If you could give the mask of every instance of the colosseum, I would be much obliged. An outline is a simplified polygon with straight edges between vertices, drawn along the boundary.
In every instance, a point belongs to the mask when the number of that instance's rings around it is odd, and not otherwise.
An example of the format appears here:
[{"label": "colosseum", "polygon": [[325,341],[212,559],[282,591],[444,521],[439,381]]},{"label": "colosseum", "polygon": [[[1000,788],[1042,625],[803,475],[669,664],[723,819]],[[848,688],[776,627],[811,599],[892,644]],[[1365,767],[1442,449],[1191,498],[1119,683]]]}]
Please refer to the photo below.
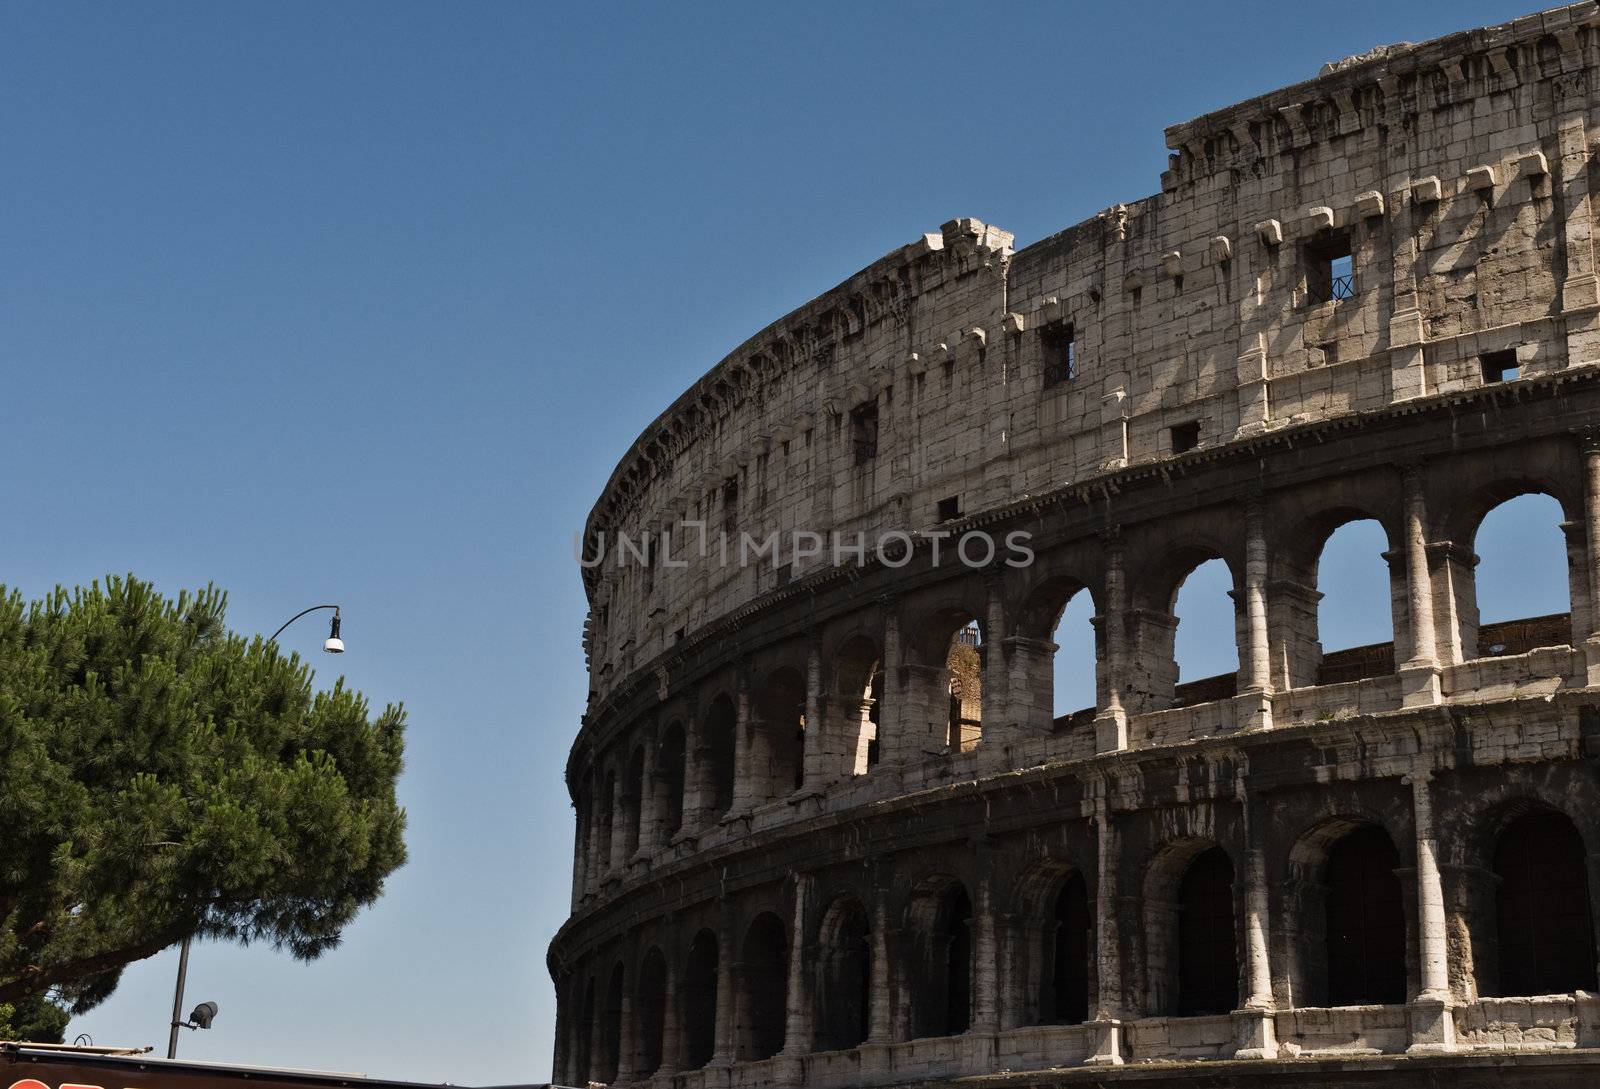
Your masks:
[{"label": "colosseum", "polygon": [[[1595,888],[1600,887],[1600,291],[1595,262],[1600,10],[1591,2],[1329,64],[1316,78],[1169,128],[1160,190],[1018,250],[1002,228],[960,218],[890,254],[766,328],[714,367],[643,432],[612,474],[583,532],[590,698],[566,768],[577,825],[571,912],[547,954],[558,997],[554,1080],[704,1089],[776,1087],[1150,1085],[1576,1085],[1600,1080]],[[1480,624],[1474,537],[1492,508],[1532,492],[1559,503],[1571,600],[1562,614]],[[1382,528],[1393,642],[1325,652],[1319,637],[1319,558],[1335,529],[1365,519]],[[1177,589],[1199,564],[1220,558],[1230,574],[1238,671],[1205,679],[1180,678],[1174,658]],[[1074,603],[1092,620],[1094,706],[1058,715],[1053,690],[1056,624]]]}]

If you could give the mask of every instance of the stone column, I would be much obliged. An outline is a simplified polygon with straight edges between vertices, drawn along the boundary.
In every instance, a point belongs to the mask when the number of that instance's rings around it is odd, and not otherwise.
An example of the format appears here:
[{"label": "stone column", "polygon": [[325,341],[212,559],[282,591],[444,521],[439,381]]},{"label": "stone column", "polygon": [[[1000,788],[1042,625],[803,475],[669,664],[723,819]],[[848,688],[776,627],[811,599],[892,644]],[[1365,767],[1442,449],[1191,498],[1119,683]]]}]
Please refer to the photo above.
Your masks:
[{"label": "stone column", "polygon": [[1430,786],[1432,771],[1419,767],[1404,778],[1412,789],[1415,831],[1416,891],[1421,989],[1408,1005],[1411,1043],[1408,1052],[1429,1053],[1455,1050],[1455,1037],[1448,976],[1446,911],[1438,860],[1438,849],[1433,820]]},{"label": "stone column", "polygon": [[665,996],[663,1013],[661,1061],[656,1073],[658,1077],[670,1075],[677,1072],[682,1062],[682,1046],[678,957],[675,953],[667,962],[665,978]]},{"label": "stone column", "polygon": [[1591,432],[1582,439],[1583,461],[1583,476],[1585,488],[1585,520],[1587,544],[1586,568],[1587,574],[1590,628],[1584,643],[1586,670],[1586,684],[1590,686],[1600,685],[1600,433]]},{"label": "stone column", "polygon": [[618,1032],[618,1059],[614,1084],[626,1084],[633,1081],[633,1070],[635,1027],[633,1023],[633,998],[632,991],[633,979],[626,974],[622,991]]},{"label": "stone column", "polygon": [[737,1048],[735,1016],[736,1006],[734,960],[737,953],[734,910],[731,902],[724,900],[720,914],[718,932],[717,986],[715,1016],[714,1051],[707,1065],[725,1066],[734,1062]]},{"label": "stone column", "polygon": [[589,848],[587,853],[586,872],[589,893],[595,892],[599,889],[610,859],[601,853],[602,828],[605,818],[605,808],[610,801],[602,797],[604,780],[603,774],[599,776],[590,795]]},{"label": "stone column", "polygon": [[658,794],[655,781],[655,758],[654,754],[656,738],[652,737],[645,743],[640,788],[639,817],[637,859],[649,859],[660,844],[662,819]]},{"label": "stone column", "polygon": [[980,878],[973,929],[972,957],[973,963],[971,976],[973,989],[972,1013],[970,1031],[977,1033],[992,1033],[998,1030],[998,963],[994,911],[990,878],[986,874]]},{"label": "stone column", "polygon": [[741,671],[736,690],[735,752],[734,757],[735,779],[732,804],[727,819],[747,815],[754,805],[754,791],[756,771],[754,767],[757,746],[753,744],[751,704],[748,679]]},{"label": "stone column", "polygon": [[879,710],[878,735],[878,765],[880,769],[890,767],[904,759],[903,696],[903,680],[901,666],[901,644],[898,616],[891,602],[885,602],[882,668],[883,672],[882,693],[882,705]]},{"label": "stone column", "polygon": [[1117,872],[1117,838],[1109,802],[1111,782],[1102,778],[1097,783],[1093,818],[1097,831],[1095,927],[1096,985],[1091,1022],[1091,1054],[1084,1062],[1093,1065],[1121,1065],[1124,1061],[1121,1053],[1122,975],[1118,919]]},{"label": "stone column", "polygon": [[990,741],[992,736],[1007,741],[1005,726],[1015,720],[1008,696],[1007,665],[1005,654],[1006,624],[1002,580],[992,574],[986,579],[988,595],[983,631],[981,693],[981,741]]},{"label": "stone column", "polygon": [[627,847],[628,833],[632,819],[628,814],[623,803],[628,789],[623,776],[619,775],[615,781],[614,790],[610,798],[611,828],[609,859],[609,872],[620,876],[625,870],[628,859]]},{"label": "stone column", "polygon": [[1102,626],[1105,650],[1102,666],[1105,676],[1096,686],[1105,692],[1104,704],[1097,713],[1095,721],[1097,752],[1105,752],[1126,749],[1128,745],[1128,724],[1123,702],[1123,692],[1127,676],[1126,647],[1126,621],[1128,605],[1124,576],[1124,554],[1120,535],[1110,534],[1106,543],[1105,572],[1105,595]]},{"label": "stone column", "polygon": [[822,686],[822,664],[820,648],[814,641],[808,650],[804,717],[803,790],[808,793],[820,793],[838,774],[838,760],[830,761],[829,755],[833,748],[827,735],[830,724],[825,719]]},{"label": "stone column", "polygon": [[1246,546],[1244,592],[1245,645],[1240,648],[1241,676],[1240,691],[1234,702],[1238,729],[1268,728],[1272,725],[1271,684],[1271,666],[1267,602],[1268,556],[1266,537],[1265,503],[1260,497],[1252,497],[1246,505]]},{"label": "stone column", "polygon": [[696,835],[708,826],[715,823],[715,815],[712,811],[713,797],[709,782],[707,753],[698,707],[693,707],[685,718],[685,754],[683,815],[679,834],[675,839]]},{"label": "stone column", "polygon": [[1253,812],[1247,784],[1247,766],[1243,755],[1235,756],[1235,795],[1240,804],[1245,846],[1243,882],[1245,952],[1247,992],[1242,1007],[1233,1014],[1236,1033],[1236,1058],[1275,1058],[1277,1054],[1268,932],[1269,920],[1268,891],[1265,869],[1264,830]]},{"label": "stone column", "polygon": [[871,954],[869,988],[869,1043],[881,1045],[891,1042],[893,1033],[891,990],[890,984],[889,919],[885,893],[878,891],[874,905],[871,935]]},{"label": "stone column", "polygon": [[1426,524],[1425,474],[1422,465],[1412,464],[1403,468],[1403,494],[1408,607],[1411,637],[1411,656],[1400,668],[1403,705],[1407,707],[1436,704],[1441,700],[1440,670],[1436,650],[1432,584],[1427,553]]},{"label": "stone column", "polygon": [[[1388,236],[1393,240],[1391,274],[1393,309],[1388,320],[1392,400],[1398,402],[1425,396],[1428,392],[1424,353],[1425,331],[1417,293],[1415,270],[1417,260],[1416,217],[1429,214],[1415,211],[1408,178],[1402,177],[1390,188]],[[1409,175],[1411,163],[1395,164]]]},{"label": "stone column", "polygon": [[573,871],[571,906],[574,911],[588,890],[587,857],[587,842],[590,837],[585,816],[581,811],[576,811],[575,825]]},{"label": "stone column", "polygon": [[812,1007],[807,977],[807,967],[811,960],[806,940],[806,915],[807,901],[813,880],[810,875],[797,874],[795,878],[794,901],[786,989],[785,1041],[781,1053],[784,1057],[796,1058],[810,1053],[812,1042]]}]

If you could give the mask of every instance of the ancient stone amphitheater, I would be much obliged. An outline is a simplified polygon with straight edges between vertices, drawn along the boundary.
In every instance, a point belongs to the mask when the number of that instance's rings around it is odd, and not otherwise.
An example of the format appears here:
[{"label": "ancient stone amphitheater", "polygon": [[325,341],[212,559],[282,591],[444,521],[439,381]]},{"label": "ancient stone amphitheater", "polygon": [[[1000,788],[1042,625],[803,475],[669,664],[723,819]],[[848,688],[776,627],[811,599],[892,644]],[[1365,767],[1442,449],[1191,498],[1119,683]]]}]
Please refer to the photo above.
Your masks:
[{"label": "ancient stone amphitheater", "polygon": [[[578,815],[571,915],[548,951],[558,999],[555,1081],[733,1089],[773,1086],[1152,1084],[1593,1084],[1600,1074],[1594,901],[1600,878],[1600,308],[1594,233],[1600,13],[1592,2],[1329,65],[1317,78],[1170,128],[1162,190],[1019,250],[1003,229],[962,218],[894,252],[762,331],[717,365],[648,427],[616,468],[585,529],[590,702],[565,771]],[[1563,509],[1571,609],[1562,615],[1480,626],[1474,579],[1477,528],[1494,506],[1536,491]],[[1325,654],[1319,639],[1319,555],[1337,527],[1368,518],[1386,535],[1394,643]],[[1198,564],[1219,557],[1232,574],[1238,673],[1180,684],[1174,656],[1176,590]],[[1053,714],[1054,625],[1078,594],[1093,603],[1095,707]],[[989,545],[1025,533],[1032,562]],[[746,542],[778,546],[739,563]]]}]

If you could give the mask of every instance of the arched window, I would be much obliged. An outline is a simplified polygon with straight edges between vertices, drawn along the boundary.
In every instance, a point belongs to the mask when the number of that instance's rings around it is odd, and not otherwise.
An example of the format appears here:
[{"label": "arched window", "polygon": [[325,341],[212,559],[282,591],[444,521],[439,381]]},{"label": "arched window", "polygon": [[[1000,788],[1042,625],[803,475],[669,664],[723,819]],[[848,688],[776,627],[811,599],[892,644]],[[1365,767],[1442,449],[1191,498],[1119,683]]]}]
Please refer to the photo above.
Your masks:
[{"label": "arched window", "polygon": [[1238,1006],[1238,979],[1232,890],[1233,868],[1228,854],[1215,846],[1196,857],[1186,871],[1178,889],[1178,1016],[1225,1013]]},{"label": "arched window", "polygon": [[817,1033],[817,1049],[823,1051],[840,1050],[854,1047],[866,1040],[869,1030],[871,950],[870,922],[867,913],[859,901],[848,899],[834,904],[825,916],[820,933]]},{"label": "arched window", "polygon": [[757,693],[752,705],[753,716],[746,739],[752,748],[748,769],[753,778],[751,789],[753,798],[764,801],[782,799],[803,785],[804,764],[806,685],[804,677],[794,668],[782,668],[769,675]]},{"label": "arched window", "polygon": [[1563,813],[1539,812],[1516,818],[1500,835],[1493,866],[1499,881],[1496,898],[1499,981],[1498,995],[1526,996],[1596,990],[1596,960],[1584,845],[1576,828]]},{"label": "arched window", "polygon": [[600,1051],[598,1068],[595,1073],[596,1080],[606,1083],[615,1080],[619,1068],[624,977],[623,967],[619,963],[612,971],[606,993],[605,1003],[599,1027],[600,1037]]},{"label": "arched window", "polygon": [[660,801],[658,808],[662,824],[660,835],[662,843],[667,842],[681,830],[683,821],[686,756],[685,734],[681,724],[675,722],[668,726],[657,745],[655,775],[656,787]]},{"label": "arched window", "polygon": [[785,1034],[788,952],[784,924],[775,914],[763,913],[756,918],[746,933],[738,969],[740,978],[736,1011],[737,1058],[743,1062],[770,1058],[783,1048]]},{"label": "arched window", "polygon": [[1400,881],[1396,873],[1401,861],[1385,830],[1369,825],[1344,835],[1330,850],[1325,872],[1328,1005],[1395,1004],[1406,1000],[1405,923]]},{"label": "arched window", "polygon": [[1561,526],[1565,516],[1559,502],[1547,494],[1531,493],[1512,498],[1491,509],[1479,525],[1471,546],[1478,558],[1475,569],[1467,559],[1448,561],[1455,585],[1462,658],[1491,657],[1522,653],[1537,647],[1568,645],[1571,640],[1569,579],[1566,542]]},{"label": "arched window", "polygon": [[1173,637],[1174,705],[1200,703],[1230,697],[1235,693],[1238,662],[1236,611],[1231,596],[1234,584],[1228,565],[1222,559],[1211,559],[1199,564],[1182,580],[1175,594],[1172,615],[1176,627]]},{"label": "arched window", "polygon": [[983,647],[980,629],[975,620],[962,625],[952,636],[945,664],[945,670],[948,681],[948,710],[946,742],[952,752],[969,752],[982,738]]},{"label": "arched window", "polygon": [[703,728],[705,761],[706,766],[702,771],[711,801],[712,810],[715,815],[725,814],[732,808],[735,780],[735,741],[736,713],[731,699],[724,693],[715,698],[707,710]]},{"label": "arched window", "polygon": [[1095,605],[1088,591],[1081,590],[1071,596],[1062,608],[1051,637],[1057,648],[1053,655],[1051,674],[1051,715],[1059,727],[1065,722],[1076,725],[1092,719],[1097,706],[1097,634],[1095,626]]},{"label": "arched window", "polygon": [[1048,1023],[1069,1024],[1084,1022],[1088,1016],[1089,958],[1092,942],[1092,918],[1089,911],[1086,885],[1082,875],[1075,871],[1068,875],[1056,895],[1049,944],[1050,972],[1041,977],[1048,980],[1048,990],[1040,997],[1040,1016]]},{"label": "arched window", "polygon": [[914,899],[913,920],[924,958],[920,972],[911,982],[912,1032],[915,1037],[941,1037],[964,1033],[970,1025],[971,961],[972,949],[970,927],[972,908],[969,896],[961,882],[951,881],[927,887]]},{"label": "arched window", "polygon": [[1340,683],[1393,673],[1395,666],[1393,611],[1394,604],[1390,568],[1384,558],[1389,542],[1381,523],[1373,519],[1360,519],[1344,523],[1325,541],[1314,571],[1315,626],[1308,632],[1291,631],[1285,634],[1292,640],[1304,634],[1314,641],[1312,661],[1317,667],[1314,677],[1316,684]]},{"label": "arched window", "polygon": [[831,745],[838,753],[841,776],[864,775],[877,760],[878,740],[877,726],[882,687],[881,669],[878,648],[872,640],[857,634],[845,642],[834,657],[834,697],[832,710],[837,723]]},{"label": "arched window", "polygon": [[633,1039],[634,1043],[633,1076],[640,1079],[649,1077],[661,1066],[663,1055],[664,1023],[666,1000],[666,962],[659,949],[651,947],[642,959],[631,1013],[634,1026]]},{"label": "arched window", "polygon": [[714,1056],[718,976],[718,943],[715,934],[708,930],[700,930],[691,944],[681,986],[681,1013],[685,1070],[702,1068]]},{"label": "arched window", "polygon": [[642,748],[636,748],[630,758],[622,785],[620,807],[622,816],[623,860],[631,859],[638,851],[641,843],[642,795],[643,785],[644,753]]}]

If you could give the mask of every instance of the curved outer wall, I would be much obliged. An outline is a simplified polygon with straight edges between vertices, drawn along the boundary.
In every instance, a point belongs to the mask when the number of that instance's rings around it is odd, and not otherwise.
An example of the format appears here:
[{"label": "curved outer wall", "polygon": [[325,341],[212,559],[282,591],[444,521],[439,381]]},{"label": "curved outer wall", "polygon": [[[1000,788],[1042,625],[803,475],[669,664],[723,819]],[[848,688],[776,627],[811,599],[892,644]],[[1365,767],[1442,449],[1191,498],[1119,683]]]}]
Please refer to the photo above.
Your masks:
[{"label": "curved outer wall", "polygon": [[[762,331],[713,369],[647,429],[616,469],[587,525],[589,617],[590,703],[566,769],[578,816],[571,916],[549,948],[558,999],[557,1082],[852,1086],[1148,1060],[1223,1060],[1243,1079],[1293,1063],[1308,1085],[1339,1080],[1373,1054],[1487,1079],[1485,1054],[1509,1054],[1522,1081],[1571,1077],[1600,1043],[1592,901],[1526,925],[1584,970],[1550,977],[1514,922],[1517,854],[1544,851],[1573,882],[1534,899],[1574,904],[1600,886],[1600,609],[1600,323],[1593,239],[1600,16],[1588,3],[1343,63],[1313,80],[1171,128],[1162,190],[1018,251],[1006,231],[955,219]],[[1517,624],[1479,625],[1472,546],[1478,523],[1499,501],[1537,490],[1563,509],[1571,609]],[[1394,644],[1325,656],[1317,634],[1317,558],[1334,528],[1369,517],[1386,533]],[[909,556],[721,563],[714,540],[722,530],[753,537],[922,531],[1031,534],[1032,564],[967,566],[923,536]],[[1173,663],[1174,595],[1186,574],[1209,557],[1226,561],[1235,591],[1238,674],[1186,684]],[[1054,719],[1050,686],[1055,621],[1076,594],[1089,594],[1096,624],[1096,706]],[[1344,884],[1358,871],[1394,902],[1352,979],[1340,941]],[[650,534],[650,564],[617,561],[618,538]],[[972,678],[949,648],[970,625]],[[1537,998],[1506,988],[1551,983]]]}]

